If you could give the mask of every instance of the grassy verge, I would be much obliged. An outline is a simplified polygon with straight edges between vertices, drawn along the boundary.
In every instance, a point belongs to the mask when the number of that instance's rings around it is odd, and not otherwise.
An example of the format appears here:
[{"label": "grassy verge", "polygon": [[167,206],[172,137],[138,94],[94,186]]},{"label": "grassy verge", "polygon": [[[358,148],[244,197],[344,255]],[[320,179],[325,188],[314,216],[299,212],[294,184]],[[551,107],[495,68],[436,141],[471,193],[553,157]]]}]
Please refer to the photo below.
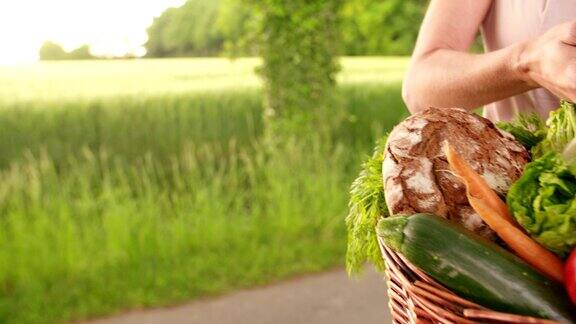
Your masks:
[{"label": "grassy verge", "polygon": [[329,143],[314,139],[297,137],[282,139],[283,145],[273,150],[260,148],[259,137],[262,130],[259,91],[252,90],[204,94],[134,97],[63,103],[49,101],[4,107],[0,112],[0,144],[5,149],[0,160],[0,323],[58,322],[107,314],[130,308],[171,304],[197,297],[265,283],[297,273],[317,271],[343,263],[345,245],[344,218],[350,182],[358,171],[359,163],[370,151],[375,138],[392,126],[405,112],[399,96],[399,84],[386,85],[359,84],[343,86],[340,90],[346,108],[344,121],[333,126],[334,140]]}]

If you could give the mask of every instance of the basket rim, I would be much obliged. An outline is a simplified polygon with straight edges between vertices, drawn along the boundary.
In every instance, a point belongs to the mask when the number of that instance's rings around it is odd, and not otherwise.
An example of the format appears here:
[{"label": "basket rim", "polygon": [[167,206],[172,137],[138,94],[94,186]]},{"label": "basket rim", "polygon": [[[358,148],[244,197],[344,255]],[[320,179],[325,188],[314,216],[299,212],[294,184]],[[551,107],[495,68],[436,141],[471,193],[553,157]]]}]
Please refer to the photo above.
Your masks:
[{"label": "basket rim", "polygon": [[467,300],[457,295],[439,283],[412,264],[400,254],[387,247],[382,239],[378,236],[378,243],[381,253],[386,265],[385,271],[387,279],[388,288],[389,306],[394,323],[470,323],[488,322],[492,323],[556,324],[561,322],[552,320],[496,311]]}]

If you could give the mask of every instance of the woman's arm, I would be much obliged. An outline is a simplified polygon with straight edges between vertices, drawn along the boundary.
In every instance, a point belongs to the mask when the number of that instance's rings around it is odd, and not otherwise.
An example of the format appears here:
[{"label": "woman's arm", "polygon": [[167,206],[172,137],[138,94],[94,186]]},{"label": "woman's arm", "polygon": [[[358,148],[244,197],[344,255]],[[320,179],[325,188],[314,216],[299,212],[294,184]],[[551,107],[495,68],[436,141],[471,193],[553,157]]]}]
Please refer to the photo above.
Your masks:
[{"label": "woman's arm", "polygon": [[[411,112],[416,112],[431,106],[438,107],[460,107],[471,109],[542,86],[546,87],[560,97],[576,100],[576,29],[576,24],[570,23],[559,25],[537,39],[520,43],[487,54],[472,54],[467,52],[491,4],[492,0],[432,0],[422,25],[414,53],[403,86],[403,97]],[[510,26],[510,28],[521,28],[521,26]]]}]

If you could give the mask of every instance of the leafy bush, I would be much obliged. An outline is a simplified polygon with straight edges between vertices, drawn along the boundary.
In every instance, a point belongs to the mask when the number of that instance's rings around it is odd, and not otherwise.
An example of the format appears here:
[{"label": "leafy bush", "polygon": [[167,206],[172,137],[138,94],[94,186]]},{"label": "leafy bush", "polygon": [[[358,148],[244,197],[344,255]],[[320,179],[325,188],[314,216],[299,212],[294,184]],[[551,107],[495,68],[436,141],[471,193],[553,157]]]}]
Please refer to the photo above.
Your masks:
[{"label": "leafy bush", "polygon": [[350,0],[345,3],[343,11],[343,46],[345,55],[407,55],[412,52],[418,33],[419,28],[425,12],[427,1],[417,0]]},{"label": "leafy bush", "polygon": [[336,75],[340,68],[336,60],[339,49],[340,39],[340,10],[343,0],[325,0],[312,2],[305,0],[286,1],[282,0],[251,0],[261,15],[259,29],[260,46],[259,51],[264,64],[258,69],[264,81],[264,115],[268,125],[268,130],[273,137],[278,136],[278,132],[300,133],[301,134],[321,132],[324,120],[341,113],[335,97]]}]

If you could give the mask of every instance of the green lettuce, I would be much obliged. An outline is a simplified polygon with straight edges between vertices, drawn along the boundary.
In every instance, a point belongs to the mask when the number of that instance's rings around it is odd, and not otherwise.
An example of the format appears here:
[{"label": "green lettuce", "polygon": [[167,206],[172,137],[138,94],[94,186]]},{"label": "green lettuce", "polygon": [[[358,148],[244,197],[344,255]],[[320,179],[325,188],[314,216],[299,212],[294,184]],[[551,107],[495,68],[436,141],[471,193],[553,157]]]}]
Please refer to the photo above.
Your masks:
[{"label": "green lettuce", "polygon": [[510,189],[507,196],[507,203],[519,224],[523,226],[529,234],[541,244],[562,257],[566,256],[576,245],[576,177],[575,168],[571,168],[558,153],[551,152],[527,165],[523,175]]},{"label": "green lettuce", "polygon": [[576,106],[572,102],[563,101],[560,106],[560,108],[550,113],[550,116],[546,122],[547,129],[545,138],[533,149],[533,156],[537,158],[549,152],[555,152],[559,153],[563,152],[565,148],[576,136]]},{"label": "green lettuce", "polygon": [[529,150],[538,145],[546,137],[546,127],[544,121],[539,116],[534,113],[527,114],[520,114],[518,117],[511,121],[505,122],[498,122],[497,127],[512,134],[527,150]]},{"label": "green lettuce", "polygon": [[507,195],[507,203],[516,220],[525,228],[527,232],[541,244],[562,257],[566,256],[576,245],[576,108],[573,103],[562,102],[561,107],[552,113],[546,123],[547,128],[543,139],[531,148],[533,161],[526,165],[522,177],[512,185]]},{"label": "green lettuce", "polygon": [[576,108],[575,104],[567,101],[562,101],[558,109],[550,113],[548,120],[545,123],[539,116],[534,113],[521,114],[512,121],[498,122],[497,127],[512,134],[525,148],[531,151],[532,158],[536,159],[542,156],[548,152],[556,152],[560,153],[568,143],[574,139],[576,135]]}]

